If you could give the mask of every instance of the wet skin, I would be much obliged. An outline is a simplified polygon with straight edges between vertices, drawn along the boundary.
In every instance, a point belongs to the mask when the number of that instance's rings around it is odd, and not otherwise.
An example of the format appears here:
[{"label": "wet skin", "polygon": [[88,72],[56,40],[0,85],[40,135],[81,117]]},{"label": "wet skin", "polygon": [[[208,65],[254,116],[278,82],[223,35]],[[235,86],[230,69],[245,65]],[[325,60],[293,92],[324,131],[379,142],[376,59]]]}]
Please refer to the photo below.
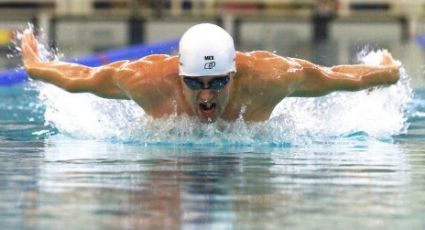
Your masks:
[{"label": "wet skin", "polygon": [[230,97],[230,93],[233,81],[234,73],[229,73],[229,82],[221,88],[217,89],[205,89],[215,80],[223,78],[228,75],[216,76],[205,76],[197,77],[197,81],[201,82],[204,88],[198,89],[192,89],[185,84],[182,75],[181,77],[181,82],[183,86],[183,93],[186,99],[189,103],[192,109],[201,122],[210,123],[216,121],[220,116],[223,112],[227,105]]},{"label": "wet skin", "polygon": [[[382,61],[377,65],[341,65],[330,67],[325,67],[300,59],[283,57],[267,51],[257,51],[246,53],[236,52],[236,73],[230,73],[230,81],[221,89],[190,89],[179,74],[179,62],[177,56],[161,55],[151,55],[135,61],[120,61],[94,68],[65,62],[53,61],[41,61],[38,52],[38,44],[32,32],[28,30],[23,33],[21,46],[24,66],[31,78],[48,82],[71,92],[89,92],[104,98],[125,99],[133,100],[144,109],[146,113],[154,117],[161,117],[173,114],[184,114],[197,117],[202,122],[213,122],[219,119],[230,121],[243,117],[245,121],[254,122],[268,120],[275,106],[286,97],[311,97],[322,96],[335,91],[355,91],[377,86],[394,84],[400,79],[399,65],[386,50],[382,52]],[[214,79],[224,76],[204,76],[199,78],[206,88]]]}]

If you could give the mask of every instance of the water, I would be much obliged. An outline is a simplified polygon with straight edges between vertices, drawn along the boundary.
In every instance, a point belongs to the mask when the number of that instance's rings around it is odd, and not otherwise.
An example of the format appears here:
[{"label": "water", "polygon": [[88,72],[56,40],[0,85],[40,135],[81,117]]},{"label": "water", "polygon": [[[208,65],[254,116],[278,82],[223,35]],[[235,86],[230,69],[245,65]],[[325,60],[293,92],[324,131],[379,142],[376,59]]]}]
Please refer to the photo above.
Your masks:
[{"label": "water", "polygon": [[[39,98],[46,105],[45,116],[46,122],[53,125],[62,134],[79,138],[83,138],[124,142],[135,142],[148,145],[152,144],[183,145],[222,145],[257,146],[262,145],[271,146],[303,145],[315,141],[332,141],[336,138],[350,136],[361,133],[380,139],[391,139],[391,135],[405,132],[407,126],[406,107],[412,96],[411,88],[409,84],[410,78],[402,68],[402,78],[398,84],[385,88],[377,88],[370,91],[333,93],[325,97],[315,98],[288,98],[282,101],[273,112],[270,120],[265,122],[253,124],[247,124],[241,119],[235,122],[228,123],[221,121],[211,125],[200,124],[197,120],[182,116],[173,116],[155,120],[144,114],[143,110],[131,101],[110,100],[101,98],[88,94],[70,94],[54,86],[45,84],[35,84],[35,88],[39,89]],[[381,60],[381,52],[373,52],[360,58],[370,62]]]},{"label": "water", "polygon": [[131,102],[105,100],[86,94],[72,95],[49,85],[33,83],[0,89],[0,229],[257,229],[425,229],[425,162],[424,158],[425,116],[425,88],[415,88],[412,95],[407,74],[403,74],[404,80],[393,87],[353,93],[338,93],[315,99],[289,99],[282,102],[274,112],[272,120],[258,124],[246,124],[242,121],[204,125],[185,117],[172,117],[161,120],[152,120]]}]

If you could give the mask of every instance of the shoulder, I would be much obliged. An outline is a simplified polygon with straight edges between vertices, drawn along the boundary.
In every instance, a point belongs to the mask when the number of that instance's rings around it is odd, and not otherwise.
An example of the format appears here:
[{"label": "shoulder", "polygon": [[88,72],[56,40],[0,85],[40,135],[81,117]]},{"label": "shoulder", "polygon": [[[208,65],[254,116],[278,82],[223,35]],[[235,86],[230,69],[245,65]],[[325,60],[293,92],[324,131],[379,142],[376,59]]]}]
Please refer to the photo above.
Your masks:
[{"label": "shoulder", "polygon": [[245,72],[249,72],[249,75],[256,75],[262,78],[267,78],[269,75],[274,77],[277,74],[281,75],[281,74],[298,72],[302,69],[302,65],[299,62],[292,58],[284,57],[269,51],[254,51],[250,52],[237,52],[236,60],[238,71]]},{"label": "shoulder", "polygon": [[241,65],[248,65],[256,69],[261,67],[267,69],[273,67],[287,68],[294,67],[300,67],[300,64],[294,59],[286,57],[281,56],[273,52],[260,50],[255,51],[247,52],[237,52],[236,62]]},{"label": "shoulder", "polygon": [[134,68],[150,66],[161,65],[169,65],[178,64],[178,60],[177,56],[172,56],[164,54],[152,54],[154,55],[149,55],[139,59],[133,61],[127,62],[124,66],[123,64],[122,68],[130,68],[130,69]]},{"label": "shoulder", "polygon": [[277,54],[273,52],[261,50],[255,50],[257,51],[246,52],[242,52],[238,51],[237,53],[237,57],[235,58],[242,60],[261,60],[280,59],[288,59],[284,57]]},{"label": "shoulder", "polygon": [[171,75],[175,75],[178,74],[178,57],[174,55],[174,56],[167,55],[163,54],[153,54],[155,55],[150,55],[136,60],[127,62],[119,67],[119,72],[131,73],[143,76],[156,77],[163,77]]},{"label": "shoulder", "polygon": [[267,58],[280,57],[274,53],[269,51],[259,50],[254,50],[256,51],[244,52],[238,52],[238,54],[254,59],[260,59]]},{"label": "shoulder", "polygon": [[151,55],[132,61],[126,63],[121,66],[114,76],[114,79],[120,87],[124,89],[133,98],[139,98],[136,100],[141,100],[142,96],[146,97],[147,96],[158,95],[158,93],[169,93],[174,92],[174,88],[178,83],[178,58],[175,56],[154,54],[156,55]]},{"label": "shoulder", "polygon": [[[271,112],[275,105],[283,98],[289,94],[291,86],[298,78],[299,74],[298,67],[293,71],[294,64],[290,58],[286,58],[269,51],[254,51],[245,53],[238,52],[237,57],[237,72],[235,76],[235,83],[238,94],[242,101],[247,104],[249,110],[258,111],[262,110]],[[257,95],[261,95],[261,97],[257,97]]]},{"label": "shoulder", "polygon": [[242,52],[238,51],[236,54],[236,62],[239,63],[243,64],[248,63],[252,63],[261,60],[275,57],[276,56],[274,53],[267,51],[258,51],[246,52]]},{"label": "shoulder", "polygon": [[178,75],[178,59],[176,56],[164,55],[150,55],[143,58],[137,60],[131,61],[126,62],[117,68],[117,70],[113,76],[115,80],[121,84],[132,85],[141,85],[152,86],[152,84],[168,82],[176,84],[176,80]]},{"label": "shoulder", "polygon": [[176,55],[158,54],[153,54],[144,57],[138,60],[141,61],[153,63],[169,62],[178,61],[178,57]]},{"label": "shoulder", "polygon": [[246,92],[247,95],[254,95],[259,92],[265,95],[267,94],[272,97],[282,98],[281,95],[287,95],[292,85],[299,81],[303,75],[303,68],[301,64],[294,59],[280,56],[272,52],[266,51],[252,51],[254,52],[242,53],[238,53],[237,58],[237,69],[236,78],[242,91]]}]

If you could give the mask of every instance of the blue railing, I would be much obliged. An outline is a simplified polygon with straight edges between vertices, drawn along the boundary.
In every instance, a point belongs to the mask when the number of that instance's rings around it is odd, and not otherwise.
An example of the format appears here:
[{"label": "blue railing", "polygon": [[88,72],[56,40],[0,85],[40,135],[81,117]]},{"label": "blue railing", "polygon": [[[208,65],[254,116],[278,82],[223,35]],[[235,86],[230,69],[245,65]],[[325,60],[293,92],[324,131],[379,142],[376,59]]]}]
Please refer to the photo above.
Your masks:
[{"label": "blue railing", "polygon": [[415,37],[415,41],[423,48],[425,48],[425,35],[419,35]]}]

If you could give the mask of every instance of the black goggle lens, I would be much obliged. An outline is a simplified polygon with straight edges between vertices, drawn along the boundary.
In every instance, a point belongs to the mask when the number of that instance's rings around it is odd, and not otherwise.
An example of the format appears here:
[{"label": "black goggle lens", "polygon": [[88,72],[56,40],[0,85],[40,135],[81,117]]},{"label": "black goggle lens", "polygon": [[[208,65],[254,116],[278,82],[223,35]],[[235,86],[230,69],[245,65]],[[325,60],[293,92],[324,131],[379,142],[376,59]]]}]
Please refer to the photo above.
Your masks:
[{"label": "black goggle lens", "polygon": [[230,78],[229,76],[223,76],[225,77],[220,77],[214,78],[207,83],[207,87],[204,87],[204,83],[201,81],[200,81],[198,77],[183,77],[183,80],[188,87],[193,90],[208,89],[216,90],[224,88],[228,82],[229,82]]}]

